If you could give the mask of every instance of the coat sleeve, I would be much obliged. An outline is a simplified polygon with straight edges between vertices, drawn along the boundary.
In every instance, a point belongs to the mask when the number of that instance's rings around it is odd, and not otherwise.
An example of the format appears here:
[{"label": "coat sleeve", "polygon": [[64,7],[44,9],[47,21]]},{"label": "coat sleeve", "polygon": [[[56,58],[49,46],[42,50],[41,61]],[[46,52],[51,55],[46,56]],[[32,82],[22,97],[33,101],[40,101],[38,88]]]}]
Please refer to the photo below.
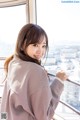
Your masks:
[{"label": "coat sleeve", "polygon": [[55,109],[56,109],[60,99],[60,97],[64,88],[64,84],[59,80],[57,79],[59,78],[56,78],[52,77],[51,80],[52,78],[51,82],[52,81],[50,84],[50,86],[52,94],[52,98],[50,102],[49,111],[48,109],[49,112],[50,117],[51,116],[54,115]]},{"label": "coat sleeve", "polygon": [[48,83],[47,78],[45,74],[43,72],[41,76],[40,73],[36,79],[35,75],[36,76],[34,72],[33,71],[34,75],[34,79],[35,79],[37,80],[35,85],[33,82],[33,85],[31,87],[32,90],[33,88],[32,93],[30,97],[31,99],[31,104],[32,110],[34,115],[37,120],[50,120],[53,116],[55,110],[59,101],[60,96],[63,88],[63,85],[59,80],[55,79],[49,87],[49,81]]},{"label": "coat sleeve", "polygon": [[[52,98],[50,102],[49,111],[50,115],[52,115],[52,111],[56,112],[55,111],[55,109],[56,109],[60,99],[60,97],[63,91],[64,87],[64,83],[63,83],[59,80],[57,80],[59,79],[51,75],[47,76],[49,77],[49,81],[51,82],[49,82],[51,90],[52,96]],[[54,114],[54,113],[53,112],[53,114]]]},{"label": "coat sleeve", "polygon": [[58,100],[59,100],[62,92],[64,88],[64,83],[60,80],[57,78],[53,76],[51,76],[49,75],[50,86],[52,94],[52,96],[56,98]]}]

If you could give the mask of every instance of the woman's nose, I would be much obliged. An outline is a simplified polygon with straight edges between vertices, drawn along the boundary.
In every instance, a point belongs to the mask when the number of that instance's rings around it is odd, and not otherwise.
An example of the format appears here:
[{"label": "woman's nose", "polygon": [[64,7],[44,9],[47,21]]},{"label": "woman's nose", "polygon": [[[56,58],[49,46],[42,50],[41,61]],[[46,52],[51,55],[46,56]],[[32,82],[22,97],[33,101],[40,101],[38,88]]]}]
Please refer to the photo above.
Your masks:
[{"label": "woman's nose", "polygon": [[40,53],[42,52],[42,48],[40,47],[38,47],[37,52]]}]

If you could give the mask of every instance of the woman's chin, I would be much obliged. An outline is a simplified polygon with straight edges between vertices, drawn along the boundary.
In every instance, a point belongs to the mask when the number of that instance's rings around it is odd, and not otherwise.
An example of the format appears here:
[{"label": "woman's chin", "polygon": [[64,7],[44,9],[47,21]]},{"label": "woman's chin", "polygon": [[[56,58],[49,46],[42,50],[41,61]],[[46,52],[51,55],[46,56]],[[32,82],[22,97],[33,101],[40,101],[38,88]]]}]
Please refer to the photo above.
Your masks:
[{"label": "woman's chin", "polygon": [[39,61],[41,60],[41,57],[36,57],[36,56],[33,58]]},{"label": "woman's chin", "polygon": [[38,58],[34,58],[39,61],[42,59]]}]

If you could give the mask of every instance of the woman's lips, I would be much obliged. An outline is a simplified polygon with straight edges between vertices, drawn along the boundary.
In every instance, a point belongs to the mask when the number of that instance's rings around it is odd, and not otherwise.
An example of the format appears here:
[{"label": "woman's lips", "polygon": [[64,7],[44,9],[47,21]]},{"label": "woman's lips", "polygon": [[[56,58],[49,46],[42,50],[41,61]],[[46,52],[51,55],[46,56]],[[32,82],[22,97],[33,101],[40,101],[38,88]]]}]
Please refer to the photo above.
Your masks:
[{"label": "woman's lips", "polygon": [[41,55],[35,55],[33,56],[37,59],[41,59]]}]

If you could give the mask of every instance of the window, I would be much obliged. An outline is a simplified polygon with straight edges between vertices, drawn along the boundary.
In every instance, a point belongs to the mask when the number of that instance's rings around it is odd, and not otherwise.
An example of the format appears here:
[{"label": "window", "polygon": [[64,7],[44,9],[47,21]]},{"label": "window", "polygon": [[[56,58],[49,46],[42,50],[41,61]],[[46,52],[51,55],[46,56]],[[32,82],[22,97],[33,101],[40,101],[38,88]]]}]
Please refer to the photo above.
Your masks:
[{"label": "window", "polygon": [[13,54],[14,53],[15,45],[17,38],[18,33],[22,26],[28,22],[28,9],[27,11],[28,7],[25,5],[27,4],[20,4],[22,5],[17,5],[13,6],[9,7],[11,6],[5,7],[1,7],[0,10],[0,83],[2,82],[5,76],[4,75],[3,65],[4,63],[4,58],[9,56]]},{"label": "window", "polygon": [[[70,78],[70,79],[75,81],[80,82],[79,78],[80,78],[80,44],[80,12],[79,14],[80,8],[79,6],[80,4],[63,2],[59,0],[55,1],[55,0],[48,1],[44,0],[39,1],[37,0],[37,24],[41,25],[44,28],[48,35],[49,41],[49,53],[48,57],[53,58],[54,58],[53,63],[53,68],[56,64],[57,68],[58,69],[62,69],[66,71]],[[74,78],[73,76],[74,74]],[[49,64],[50,66],[50,63]]]},{"label": "window", "polygon": [[26,22],[26,5],[18,5],[20,6],[6,7],[0,8],[0,57],[5,57],[10,55],[13,54],[14,50],[15,43],[17,38],[18,33],[20,29]]},{"label": "window", "polygon": [[[36,0],[37,8],[37,24],[41,25],[44,28],[48,35],[49,41],[49,50],[48,59],[46,62],[45,67],[50,73],[55,74],[57,71],[62,69],[63,70],[68,74],[70,80],[80,83],[80,6],[79,2],[75,3],[77,2],[68,3],[70,2],[61,2],[64,0],[40,0]],[[64,97],[64,101],[68,103],[77,109],[80,110],[80,97],[79,99],[80,91],[80,87],[77,87],[72,84],[68,84],[66,83],[64,94],[62,96],[62,100]],[[65,0],[67,1],[69,0]],[[78,106],[77,104],[78,102]],[[72,102],[74,103],[71,103]]]}]

